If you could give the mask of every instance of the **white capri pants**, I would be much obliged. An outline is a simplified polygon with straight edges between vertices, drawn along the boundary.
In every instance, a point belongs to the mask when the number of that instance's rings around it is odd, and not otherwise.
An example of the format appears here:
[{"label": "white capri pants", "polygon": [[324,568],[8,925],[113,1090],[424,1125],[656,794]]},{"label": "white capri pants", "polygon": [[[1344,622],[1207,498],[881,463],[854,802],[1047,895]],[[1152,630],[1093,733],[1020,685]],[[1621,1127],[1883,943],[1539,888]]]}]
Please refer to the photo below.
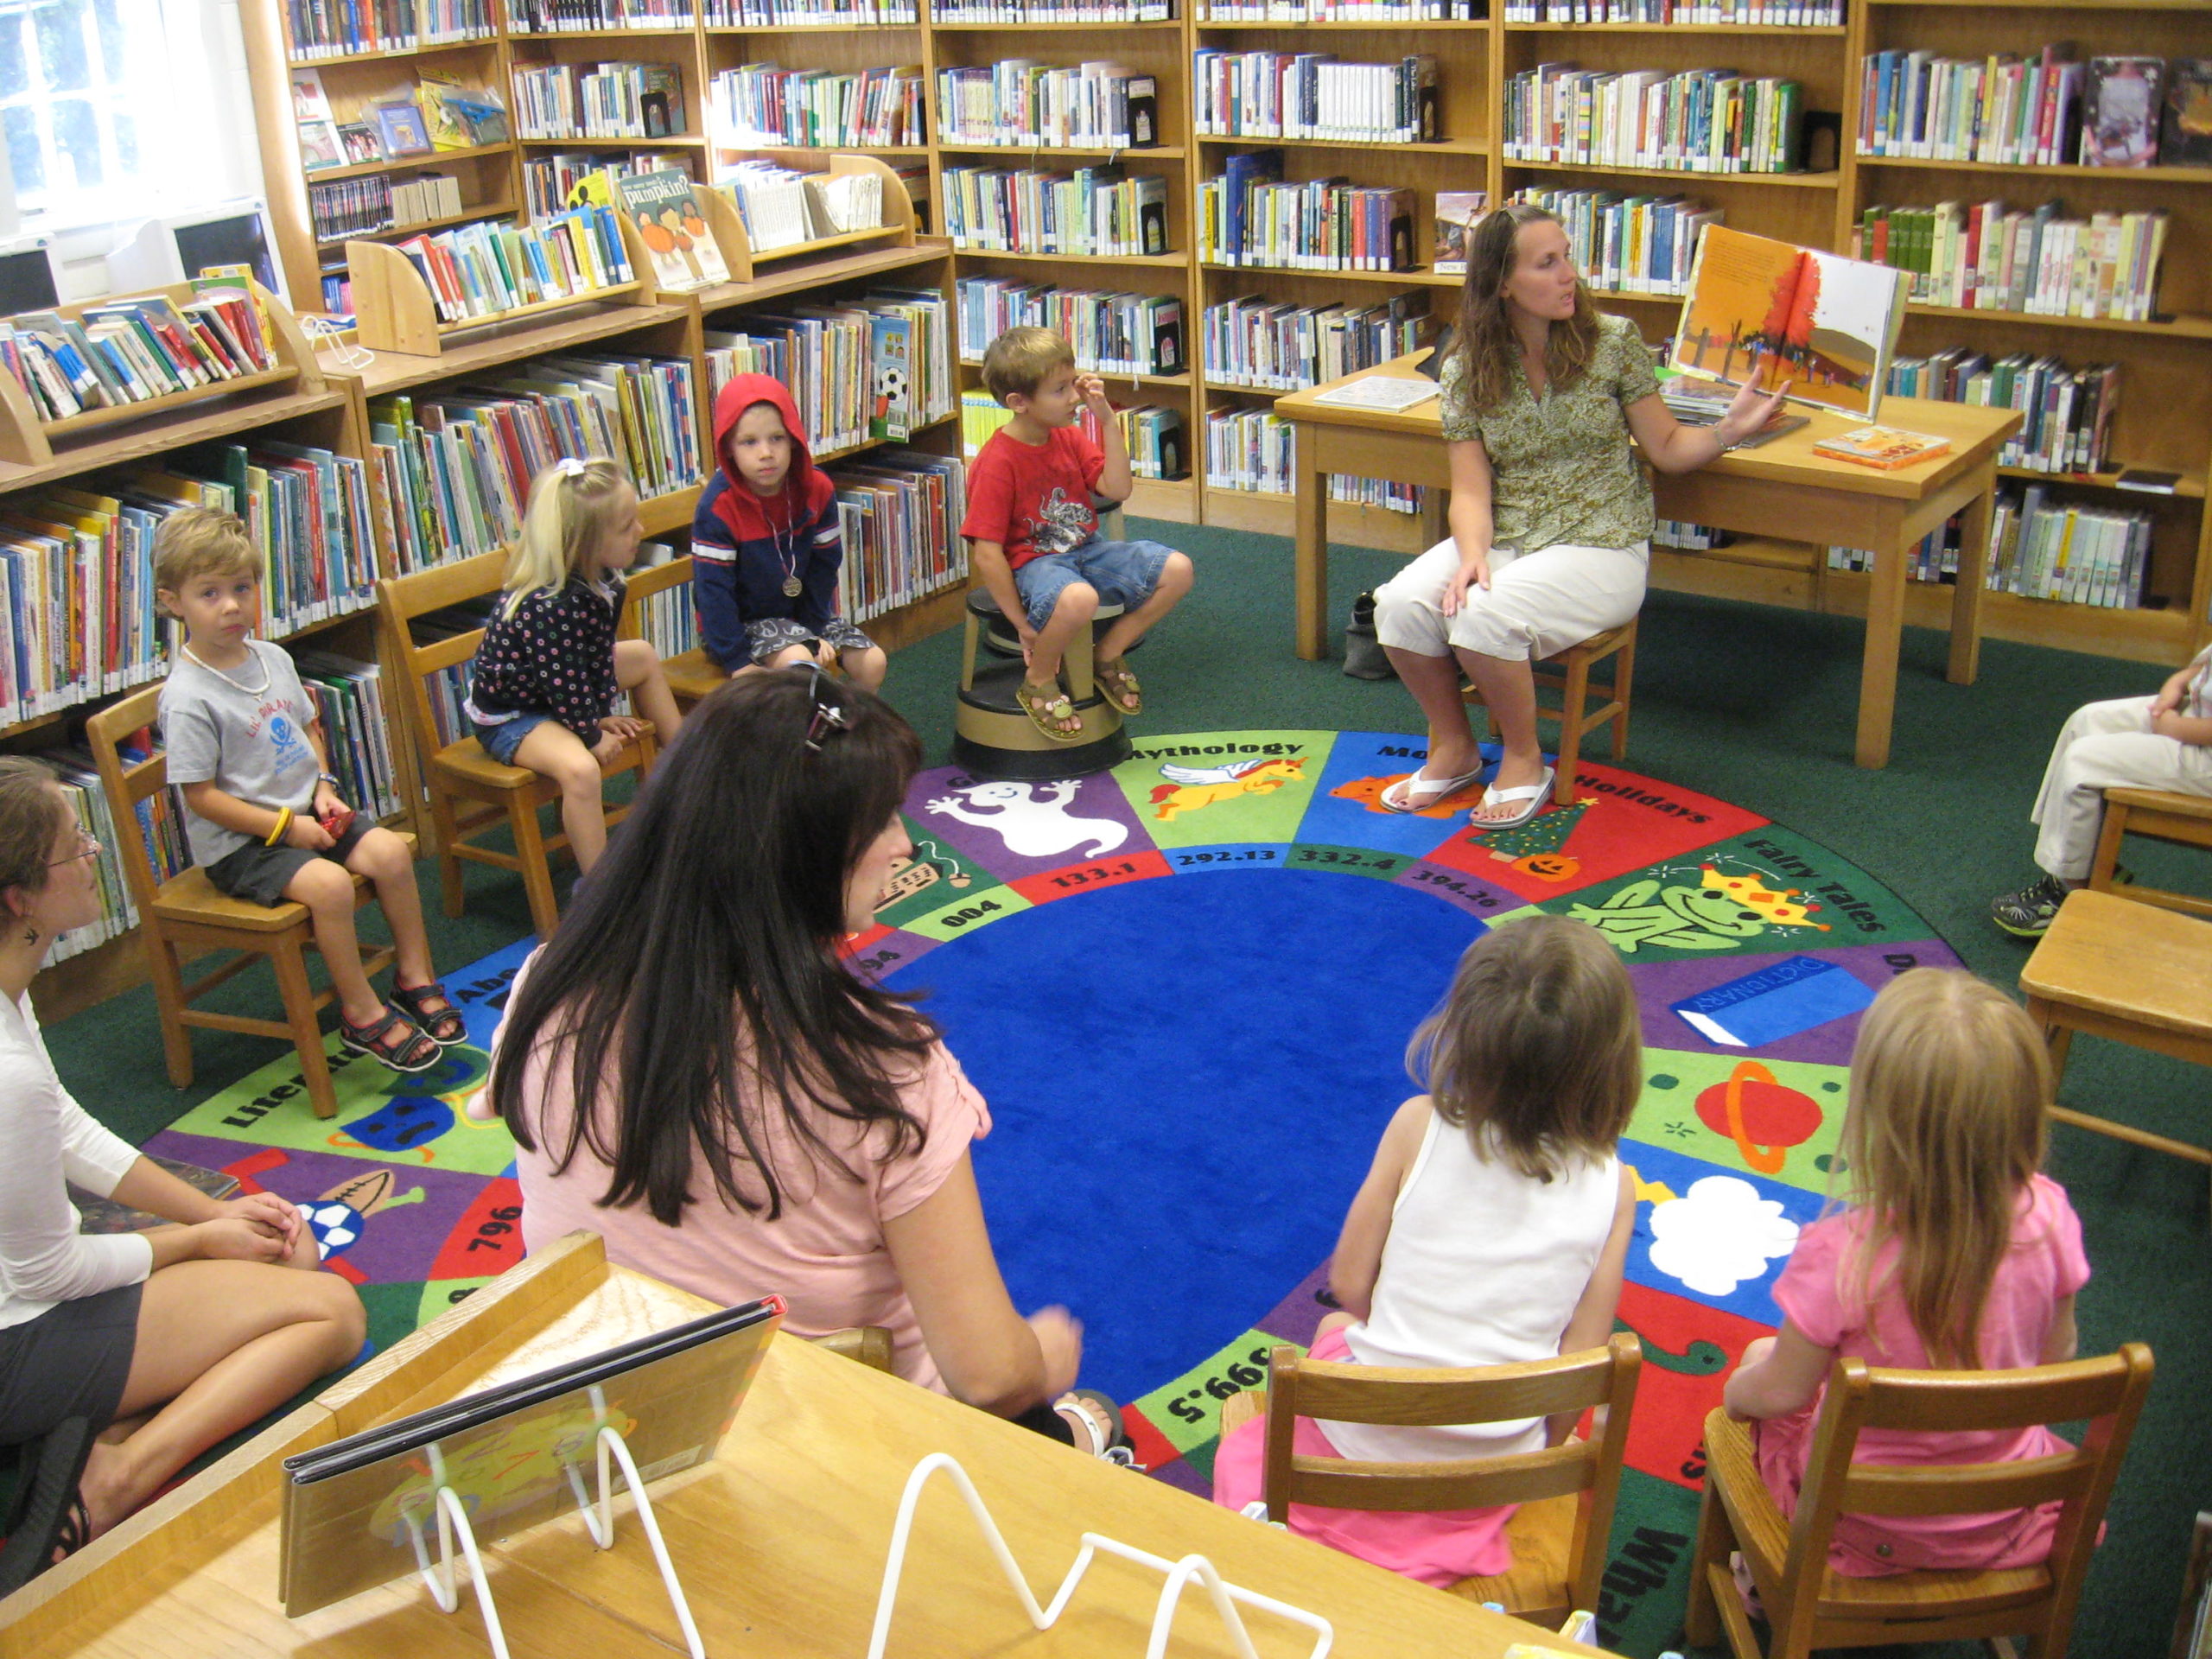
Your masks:
[{"label": "white capri pants", "polygon": [[2185,743],[2150,731],[2149,696],[2094,702],[2075,710],[2057,737],[2031,818],[2040,829],[2034,861],[2044,872],[2066,880],[2082,880],[2088,877],[2102,822],[2104,789],[2115,786],[2141,787],[2212,797],[2212,747]]},{"label": "white capri pants", "polygon": [[1453,648],[1512,661],[1545,658],[1631,620],[1639,612],[1647,587],[1648,542],[1620,550],[1559,543],[1522,557],[1504,546],[1490,552],[1491,587],[1470,587],[1457,614],[1447,619],[1440,608],[1444,589],[1461,563],[1455,539],[1448,537],[1408,564],[1376,593],[1376,624],[1380,644],[1426,657],[1442,657]]}]

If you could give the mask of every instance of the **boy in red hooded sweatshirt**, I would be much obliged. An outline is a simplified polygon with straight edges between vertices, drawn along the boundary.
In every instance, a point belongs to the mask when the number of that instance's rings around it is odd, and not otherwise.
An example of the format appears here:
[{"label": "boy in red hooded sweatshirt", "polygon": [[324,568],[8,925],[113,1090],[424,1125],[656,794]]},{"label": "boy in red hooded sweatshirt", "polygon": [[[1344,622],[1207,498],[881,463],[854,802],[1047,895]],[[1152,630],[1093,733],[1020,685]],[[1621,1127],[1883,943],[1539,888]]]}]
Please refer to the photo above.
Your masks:
[{"label": "boy in red hooded sweatshirt", "polygon": [[798,410],[785,386],[768,375],[746,372],[734,377],[716,397],[713,419],[719,468],[702,492],[691,533],[694,602],[702,647],[723,671],[733,674],[810,663],[842,671],[855,685],[872,691],[881,686],[887,656],[864,632],[836,614],[836,589],[843,549],[834,485],[812,462]]}]

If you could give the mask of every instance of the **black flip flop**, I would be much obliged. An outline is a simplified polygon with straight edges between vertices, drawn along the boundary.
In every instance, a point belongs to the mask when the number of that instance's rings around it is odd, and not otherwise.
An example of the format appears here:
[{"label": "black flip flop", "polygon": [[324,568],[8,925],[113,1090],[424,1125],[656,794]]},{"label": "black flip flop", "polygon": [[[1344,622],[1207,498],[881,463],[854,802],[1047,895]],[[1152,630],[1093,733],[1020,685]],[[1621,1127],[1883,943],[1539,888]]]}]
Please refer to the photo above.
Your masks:
[{"label": "black flip flop", "polygon": [[95,1438],[89,1419],[67,1418],[42,1438],[20,1448],[16,1497],[9,1516],[5,1543],[0,1545],[0,1597],[10,1593],[89,1541],[89,1516],[78,1488]]}]

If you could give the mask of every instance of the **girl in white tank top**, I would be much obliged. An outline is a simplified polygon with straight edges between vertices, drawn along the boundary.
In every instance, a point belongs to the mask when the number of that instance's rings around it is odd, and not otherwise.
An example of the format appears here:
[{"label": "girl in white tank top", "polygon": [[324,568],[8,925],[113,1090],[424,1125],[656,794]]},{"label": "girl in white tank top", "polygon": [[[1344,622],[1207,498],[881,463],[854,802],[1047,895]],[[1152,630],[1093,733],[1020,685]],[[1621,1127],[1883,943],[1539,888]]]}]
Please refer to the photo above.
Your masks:
[{"label": "girl in white tank top", "polygon": [[[1560,917],[1513,922],[1484,935],[1465,954],[1443,1004],[1413,1037],[1408,1067],[1430,1092],[1405,1102],[1393,1118],[1347,1217],[1331,1268],[1331,1289],[1344,1311],[1322,1321],[1313,1358],[1385,1366],[1467,1367],[1525,1362],[1605,1345],[1611,1332],[1634,1218],[1634,1193],[1615,1153],[1641,1089],[1640,1025],[1632,990],[1618,956],[1593,928]],[[1509,1570],[1512,1556],[1502,1534],[1513,1506],[1421,1516],[1293,1507],[1290,1529],[1440,1586]],[[1386,1461],[1461,1459],[1530,1451],[1566,1438],[1573,1422],[1527,1420],[1440,1428],[1298,1422],[1294,1448],[1301,1454]],[[1225,1438],[1216,1456],[1216,1497],[1235,1508],[1259,1497],[1264,1418]]]}]

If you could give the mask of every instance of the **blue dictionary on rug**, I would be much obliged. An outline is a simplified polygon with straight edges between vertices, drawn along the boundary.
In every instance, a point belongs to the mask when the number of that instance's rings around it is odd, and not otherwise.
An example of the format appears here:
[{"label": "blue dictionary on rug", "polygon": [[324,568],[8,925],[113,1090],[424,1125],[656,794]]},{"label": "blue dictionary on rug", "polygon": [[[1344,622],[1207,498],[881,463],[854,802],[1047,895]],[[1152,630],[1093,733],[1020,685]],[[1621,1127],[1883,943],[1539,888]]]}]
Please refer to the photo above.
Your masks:
[{"label": "blue dictionary on rug", "polygon": [[1873,1001],[1873,993],[1853,975],[1834,963],[1799,955],[1671,1004],[1671,1010],[1709,1041],[1730,1046],[1756,1049],[1862,1010]]}]

